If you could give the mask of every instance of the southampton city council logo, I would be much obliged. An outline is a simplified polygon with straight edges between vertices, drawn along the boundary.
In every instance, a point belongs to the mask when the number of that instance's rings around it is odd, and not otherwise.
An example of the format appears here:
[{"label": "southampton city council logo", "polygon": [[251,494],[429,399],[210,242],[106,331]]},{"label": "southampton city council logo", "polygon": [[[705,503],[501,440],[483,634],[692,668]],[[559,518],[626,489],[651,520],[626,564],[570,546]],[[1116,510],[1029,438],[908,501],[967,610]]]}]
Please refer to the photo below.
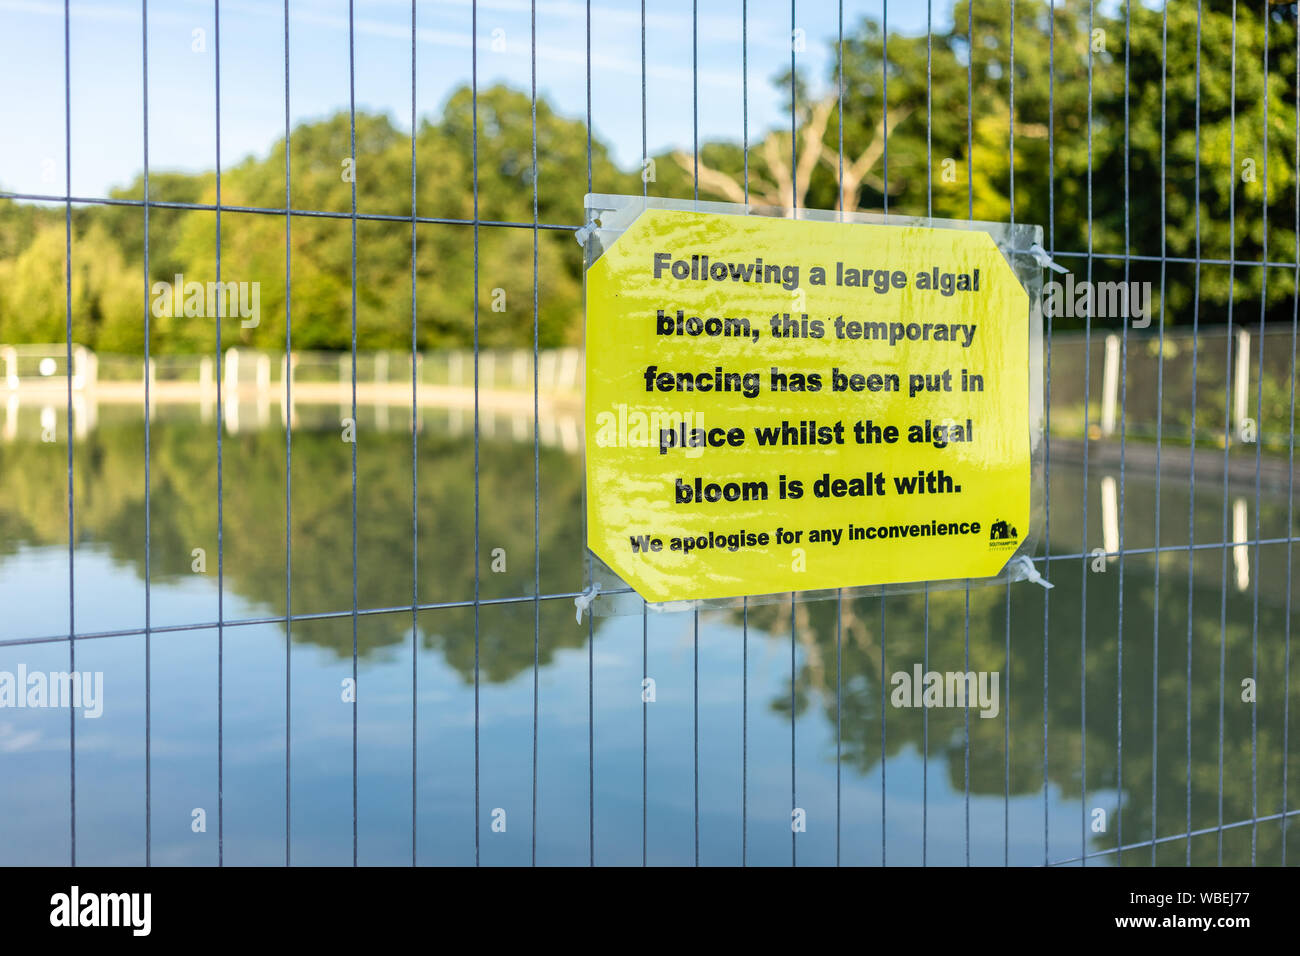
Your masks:
[{"label": "southampton city council logo", "polygon": [[990,524],[989,543],[990,550],[1002,550],[1013,549],[1017,546],[1019,541],[1017,529],[1005,520],[996,520]]}]

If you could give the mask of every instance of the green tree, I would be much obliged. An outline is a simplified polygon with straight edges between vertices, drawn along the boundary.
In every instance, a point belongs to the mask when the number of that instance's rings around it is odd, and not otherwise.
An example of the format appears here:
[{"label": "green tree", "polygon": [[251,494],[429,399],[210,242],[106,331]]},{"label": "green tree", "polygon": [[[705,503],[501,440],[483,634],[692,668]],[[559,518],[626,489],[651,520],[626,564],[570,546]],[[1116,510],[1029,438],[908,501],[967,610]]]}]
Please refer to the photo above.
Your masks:
[{"label": "green tree", "polygon": [[[581,250],[566,230],[530,227],[534,219],[533,150],[535,133],[537,164],[536,221],[543,226],[580,222],[582,190],[573,187],[586,180],[588,137],[584,122],[558,116],[544,99],[536,104],[524,93],[495,85],[477,96],[478,229],[467,223],[475,216],[475,104],[469,88],[453,91],[439,117],[422,121],[415,137],[417,214],[426,219],[416,229],[416,339],[420,348],[467,347],[475,341],[474,304],[479,304],[478,342],[483,346],[530,346],[535,332],[542,348],[573,344],[581,337]],[[411,139],[384,116],[342,113],[294,128],[289,138],[289,192],[293,209],[323,211],[326,216],[293,216],[290,228],[291,314],[294,348],[342,350],[352,346],[352,191],[355,178],[357,212],[363,216],[411,216]],[[140,353],[144,344],[144,213],[138,206],[102,205],[78,209],[73,218],[74,323],[77,341],[95,348]],[[0,338],[7,342],[61,341],[64,337],[63,212],[6,200],[0,207]],[[356,223],[356,338],[360,349],[410,348],[412,235],[408,221],[361,219]],[[238,317],[228,318],[222,328],[223,345],[282,348],[285,334],[285,221],[282,215],[228,211],[221,216],[221,279],[259,283],[261,320],[246,329]],[[177,274],[205,283],[217,280],[217,220],[209,211],[155,206],[149,216],[149,282],[172,281]],[[265,159],[250,158],[221,173],[222,206],[281,210],[285,203],[285,142],[276,142]],[[213,319],[155,316],[150,321],[151,352],[194,353],[215,348]],[[217,179],[208,174],[151,173],[149,195],[182,204],[216,205]],[[602,143],[590,143],[592,175],[609,188],[631,189],[636,179],[615,169]],[[110,197],[137,200],[145,195],[142,176]]]},{"label": "green tree", "polygon": [[[866,18],[845,34],[842,62],[834,49],[827,96],[813,98],[803,77],[796,80],[797,150],[793,162],[788,127],[757,137],[749,152],[750,196],[760,203],[791,195],[791,166],[804,172],[792,178],[800,206],[844,208],[910,215],[1042,223],[1052,249],[1158,257],[1164,247],[1169,257],[1261,262],[1264,250],[1264,191],[1266,186],[1269,260],[1295,255],[1295,5],[1236,11],[1235,36],[1232,5],[1169,5],[1167,41],[1161,12],[1135,3],[1110,13],[1074,0],[1052,6],[1038,0],[1015,4],[1015,63],[1011,64],[1012,28],[1009,3],[957,4],[950,25],[928,37],[885,34],[877,20]],[[700,197],[736,201],[743,197],[744,154],[709,142],[700,148]],[[1201,269],[1199,291],[1202,322],[1222,322],[1229,299],[1229,269],[1210,265]],[[1165,287],[1169,321],[1190,325],[1197,286],[1190,270],[1171,271]],[[661,194],[688,196],[695,190],[695,158],[658,156]],[[1238,267],[1232,294],[1238,318],[1258,321],[1261,270]],[[1292,285],[1275,273],[1267,288],[1268,319],[1290,321]],[[1097,258],[1092,265],[1099,278],[1121,278],[1123,260]],[[1135,261],[1130,278],[1160,282],[1159,266]],[[1085,258],[1068,258],[1065,263],[1080,274],[1090,268]],[[789,74],[775,79],[782,91],[790,88]],[[843,111],[837,92],[842,65]],[[1267,98],[1268,149],[1263,147]],[[1266,58],[1264,16],[1270,17]],[[1057,328],[1083,323],[1058,319]]]}]

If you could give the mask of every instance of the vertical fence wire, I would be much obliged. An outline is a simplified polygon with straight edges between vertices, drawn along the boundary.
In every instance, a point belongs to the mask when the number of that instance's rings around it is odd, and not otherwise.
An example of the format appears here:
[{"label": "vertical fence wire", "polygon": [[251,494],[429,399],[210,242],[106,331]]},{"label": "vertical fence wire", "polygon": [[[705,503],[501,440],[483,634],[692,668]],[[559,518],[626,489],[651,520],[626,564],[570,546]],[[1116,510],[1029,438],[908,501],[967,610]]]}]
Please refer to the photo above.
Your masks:
[{"label": "vertical fence wire", "polygon": [[[1081,564],[1080,635],[1080,835],[1082,865],[1086,867],[1088,854],[1087,761],[1087,588],[1088,564],[1084,560]],[[1093,74],[1094,60],[1091,40],[1093,28],[1095,3],[1089,1],[1089,36],[1087,69],[1087,279],[1091,285],[1094,253],[1093,218]],[[1084,437],[1082,486],[1085,490],[1082,496],[1081,553],[1088,553],[1088,476],[1089,454],[1088,443],[1090,399],[1091,352],[1091,309],[1085,317],[1084,351],[1085,355],[1084,388]]]},{"label": "vertical fence wire", "polygon": [[351,520],[352,598],[352,820],[353,867],[358,866],[358,728],[359,706],[358,677],[358,538],[357,515],[357,390],[357,220],[356,141],[355,54],[355,28],[353,0],[349,0],[348,30],[349,42],[349,124],[351,171],[351,394],[351,421],[353,432],[351,447]]},{"label": "vertical fence wire", "polygon": [[480,783],[481,765],[480,742],[480,648],[481,640],[480,487],[479,334],[480,330],[479,281],[480,262],[479,205],[477,43],[477,0],[471,0],[471,75],[473,222],[473,284],[474,424],[474,643],[474,800],[475,866],[481,863]]},{"label": "vertical fence wire", "polygon": [[[965,864],[968,868],[971,863],[970,800],[970,715],[968,699],[963,708],[964,743],[963,779],[964,793],[964,838]],[[964,671],[970,673],[970,590],[968,585],[965,590],[964,639]]]},{"label": "vertical fence wire", "polygon": [[[1125,572],[1125,532],[1127,404],[1128,340],[1129,322],[1124,321],[1121,328],[1120,409],[1120,460],[1119,467],[1118,536],[1116,652],[1117,674],[1116,697],[1116,791],[1120,795],[1116,805],[1116,866],[1121,865],[1123,848],[1123,698],[1124,596]],[[1130,171],[1129,166],[1130,134],[1129,98],[1131,31],[1131,3],[1125,3],[1124,117],[1123,199],[1124,221],[1124,288],[1130,288]]]},{"label": "vertical fence wire", "polygon": [[417,155],[416,151],[417,125],[417,17],[416,0],[411,1],[411,159],[410,180],[411,202],[411,267],[410,271],[411,293],[411,496],[412,597],[411,678],[411,866],[417,866],[418,694],[419,621],[418,616],[419,545],[418,524],[418,451],[419,413],[417,393],[418,366],[417,311]]},{"label": "vertical fence wire", "polygon": [[1233,384],[1233,320],[1234,316],[1236,236],[1235,224],[1236,148],[1235,126],[1236,108],[1236,57],[1237,33],[1236,0],[1232,2],[1231,44],[1229,152],[1230,158],[1229,167],[1232,185],[1228,192],[1229,204],[1229,247],[1227,325],[1225,336],[1225,363],[1222,494],[1222,532],[1220,540],[1221,568],[1218,740],[1218,777],[1216,855],[1218,864],[1222,866],[1223,832],[1223,804],[1227,611],[1228,507],[1229,455],[1231,443],[1231,396]]},{"label": "vertical fence wire", "polygon": [[1004,667],[1006,674],[1005,683],[1007,690],[1004,705],[1004,828],[1004,866],[1009,866],[1011,769],[1010,758],[1010,725],[1011,693],[1012,682],[1010,674],[1011,666],[1011,582],[1007,582],[1005,590],[1005,602]]},{"label": "vertical fence wire", "polygon": [[647,838],[647,796],[648,786],[647,763],[648,703],[646,696],[646,676],[648,672],[648,620],[647,607],[643,601],[642,612],[642,757],[641,765],[642,801],[641,854],[643,867],[647,866],[648,849]]},{"label": "vertical fence wire", "polygon": [[837,868],[841,863],[841,827],[842,817],[841,794],[842,719],[842,596],[837,589],[836,604],[836,773],[836,793],[835,858]]},{"label": "vertical fence wire", "polygon": [[[740,861],[742,867],[749,863],[749,598],[745,598],[741,606],[741,652],[742,672],[741,676],[740,733]],[[741,154],[745,160],[745,206],[749,206],[749,0],[740,0]],[[646,49],[642,45],[642,69]],[[645,10],[645,0],[641,0],[642,15]],[[1300,274],[1297,274],[1296,283],[1300,288]]]},{"label": "vertical fence wire", "polygon": [[[843,691],[842,682],[842,627],[843,597],[841,589],[837,589],[836,598],[836,811],[835,838],[836,866],[841,864],[841,830],[842,826],[841,783]],[[845,211],[843,180],[844,148],[843,134],[844,124],[844,83],[843,60],[844,33],[843,20],[843,0],[839,0],[837,11],[837,66],[836,73],[838,102],[837,129],[837,206],[842,218]]]},{"label": "vertical fence wire", "polygon": [[[530,98],[531,132],[532,235],[533,384],[534,462],[534,598],[532,779],[530,855],[532,866],[536,865],[538,770],[540,625],[540,431],[539,398],[539,271],[537,104],[536,54],[536,1],[530,2]],[[479,293],[476,284],[475,297]],[[476,342],[476,364],[478,347]],[[476,379],[476,392],[479,386]]]},{"label": "vertical fence wire", "polygon": [[[285,415],[285,597],[286,601],[285,642],[285,867],[291,863],[291,740],[292,714],[291,710],[292,604],[292,450],[293,420],[291,413]],[[285,408],[292,409],[293,354],[292,349],[292,294],[291,136],[290,91],[290,33],[289,0],[284,0],[284,9],[285,197],[285,353],[286,357],[285,392]]]},{"label": "vertical fence wire", "polygon": [[[742,867],[748,863],[748,650],[749,645],[748,602],[746,597],[742,602],[742,769],[741,792],[741,857]],[[749,170],[748,151],[749,147],[748,124],[748,33],[747,0],[741,0],[742,27],[741,34],[742,60],[742,146],[745,205],[749,204]],[[644,29],[644,0],[642,0],[643,22]],[[1296,284],[1300,289],[1300,271]],[[643,40],[643,76],[644,72],[644,44]]]},{"label": "vertical fence wire", "polygon": [[[1044,514],[1044,579],[1050,584],[1051,568],[1051,462],[1052,310],[1046,310],[1046,350],[1044,374],[1044,487],[1045,491]],[[1043,590],[1043,634],[1042,638],[1043,668],[1042,686],[1043,742],[1042,780],[1043,814],[1043,861],[1046,866],[1050,859],[1049,710],[1049,648],[1050,588]],[[1055,233],[1055,39],[1056,11],[1054,4],[1048,6],[1049,39],[1048,110],[1048,215],[1047,248],[1050,256],[1056,254]]]},{"label": "vertical fence wire", "polygon": [[791,716],[790,720],[791,792],[791,867],[797,866],[797,829],[793,823],[798,809],[797,794],[796,759],[796,670],[796,593],[791,591],[790,612],[790,701]]},{"label": "vertical fence wire", "polygon": [[[795,613],[796,594],[791,591],[790,670],[790,708],[791,774],[791,866],[797,866],[797,831],[793,822],[797,808],[796,731],[796,633]],[[790,121],[791,143],[791,218],[798,218],[797,146],[796,129],[796,0],[791,0],[789,45],[790,51]]]},{"label": "vertical fence wire", "polygon": [[[928,745],[929,733],[928,708],[922,708],[922,733],[923,739],[922,758],[922,866],[926,866],[928,862],[928,773],[929,769],[928,758]],[[930,601],[929,584],[924,586],[923,599],[923,673],[929,673]]]},{"label": "vertical fence wire", "polygon": [[741,821],[741,866],[747,866],[747,855],[748,846],[747,837],[748,828],[747,799],[748,757],[748,602],[746,597],[742,602],[742,740]]},{"label": "vertical fence wire", "polygon": [[[1004,865],[1009,864],[1010,754],[1010,691],[1012,684],[1010,676],[1011,662],[1011,582],[1007,581],[1005,592],[1004,683],[1007,689],[1008,698],[1003,709],[1004,741]],[[1013,227],[1015,223],[1015,79],[1016,75],[1015,54],[1015,38],[1016,16],[1015,1],[1011,0],[1009,18],[1009,116],[1008,120],[1009,220]]]},{"label": "vertical fence wire", "polygon": [[699,785],[699,613],[697,609],[693,614],[692,654],[693,676],[693,716],[692,720],[693,736],[693,786],[694,846],[694,864],[697,868],[700,863]]},{"label": "vertical fence wire", "polygon": [[[967,137],[966,148],[967,168],[968,218],[974,221],[973,206],[973,73],[974,63],[973,2],[967,0],[967,98],[966,125]],[[964,837],[965,865],[970,866],[970,754],[969,705],[967,701],[964,710],[964,761],[963,784],[964,806]],[[964,640],[966,670],[969,671],[970,595],[970,585],[968,579],[965,585]],[[882,683],[884,678],[882,655]],[[883,652],[884,634],[881,638]]]},{"label": "vertical fence wire", "polygon": [[880,750],[881,755],[880,788],[881,805],[880,818],[881,850],[881,867],[887,866],[887,796],[886,755],[886,697],[884,689],[886,681],[886,649],[885,645],[886,623],[886,604],[883,594],[879,602],[880,610]]},{"label": "vertical fence wire", "polygon": [[[76,674],[75,579],[74,544],[75,538],[74,467],[74,413],[72,391],[72,311],[71,296],[72,274],[71,155],[70,18],[70,0],[64,0],[63,33],[64,50],[65,136],[65,258],[64,270],[65,286],[66,361],[67,441],[67,483],[66,487],[68,547],[68,639],[69,673]],[[70,865],[76,867],[76,737],[75,710],[69,707],[69,773]]]},{"label": "vertical fence wire", "polygon": [[[1294,275],[1291,341],[1291,371],[1289,405],[1288,454],[1288,498],[1287,521],[1288,533],[1286,567],[1284,701],[1283,717],[1282,816],[1281,864],[1285,867],[1288,828],[1289,738],[1291,654],[1292,563],[1293,547],[1290,530],[1294,527],[1294,444],[1297,327],[1300,316],[1300,177],[1296,179],[1294,221],[1296,271]],[[1295,86],[1296,91],[1294,168],[1300,171],[1300,26],[1296,31],[1296,63]]]},{"label": "vertical fence wire", "polygon": [[[1286,866],[1288,823],[1289,735],[1291,656],[1292,567],[1293,543],[1291,537],[1294,515],[1294,479],[1296,364],[1297,331],[1300,318],[1300,177],[1296,177],[1294,223],[1295,246],[1293,252],[1296,262],[1293,291],[1293,312],[1291,334],[1291,368],[1289,401],[1287,526],[1288,530],[1286,568],[1284,685],[1282,769],[1281,865]],[[1296,90],[1294,168],[1300,171],[1300,25],[1295,34],[1296,54],[1295,92]]]},{"label": "vertical fence wire", "polygon": [[1186,692],[1186,758],[1185,777],[1186,825],[1185,864],[1190,866],[1192,835],[1192,685],[1193,663],[1193,621],[1195,546],[1195,461],[1197,441],[1197,390],[1199,351],[1199,322],[1201,258],[1200,174],[1201,170],[1201,86],[1202,1],[1198,0],[1195,63],[1195,182],[1193,206],[1195,235],[1191,393],[1189,468],[1187,605]]},{"label": "vertical fence wire", "polygon": [[[933,0],[927,0],[926,21],[926,216],[933,217]],[[922,759],[922,866],[927,865],[928,858],[928,708],[922,708],[922,728],[923,736]],[[927,583],[923,588],[923,642],[924,672],[928,672],[929,630],[929,587]]]},{"label": "vertical fence wire", "polygon": [[1157,841],[1159,837],[1157,822],[1158,791],[1159,663],[1159,606],[1161,555],[1161,521],[1162,457],[1165,342],[1167,224],[1166,167],[1168,2],[1162,5],[1160,120],[1160,304],[1158,342],[1155,462],[1154,541],[1152,604],[1153,608],[1152,635],[1152,755],[1151,834],[1150,861],[1153,867],[1156,862]]},{"label": "vertical fence wire", "polygon": [[[642,605],[642,821],[642,867],[647,866],[648,852],[647,836],[648,828],[648,704],[646,698],[646,680],[648,676],[648,605],[643,600]],[[649,164],[647,141],[647,73],[646,40],[646,1],[641,0],[640,9],[641,97],[641,128],[643,197],[648,196]]]},{"label": "vertical fence wire", "polygon": [[[1258,687],[1259,580],[1260,575],[1261,501],[1262,431],[1264,423],[1263,395],[1265,314],[1267,301],[1268,268],[1261,268],[1261,290],[1258,353],[1256,411],[1255,510],[1253,595],[1252,604],[1252,668],[1251,672],[1252,688]],[[1262,238],[1261,261],[1268,262],[1268,139],[1270,10],[1264,5],[1264,36],[1262,66],[1263,92],[1262,187]],[[1257,732],[1258,726],[1257,705],[1251,704],[1251,865],[1256,863],[1258,828]]]},{"label": "vertical fence wire", "polygon": [[[887,673],[885,668],[886,650],[886,598],[883,592],[880,597],[880,670],[879,683],[880,705],[881,785],[880,793],[881,809],[881,867],[887,865],[887,804],[886,771],[887,758],[886,747],[886,693]],[[888,58],[888,1],[882,0],[882,132],[883,136],[882,153],[882,201],[883,215],[888,219],[889,209],[889,191],[888,168],[889,147],[888,92],[889,65]]]},{"label": "vertical fence wire", "polygon": [[145,865],[151,865],[152,836],[151,643],[152,629],[151,606],[151,470],[150,345],[150,228],[148,72],[148,0],[141,0],[143,123],[143,197],[144,355],[145,478],[145,569],[144,573],[145,727]]},{"label": "vertical fence wire", "polygon": [[[216,412],[217,492],[217,685],[217,746],[218,867],[224,864],[224,603],[224,546],[223,477],[223,418],[221,402],[218,396]],[[221,86],[220,63],[220,0],[214,0],[214,84],[215,140],[215,275],[217,287],[221,289],[221,261],[222,245],[221,214]],[[216,353],[215,358],[216,379],[220,390],[222,363],[221,320],[215,322]]]},{"label": "vertical fence wire", "polygon": [[[692,611],[693,639],[692,647],[693,661],[693,792],[694,865],[698,867],[700,862],[699,769],[699,608]],[[691,42],[692,46],[692,100],[693,196],[697,205],[699,200],[699,160],[700,156],[699,133],[698,57],[698,0],[692,0]]]},{"label": "vertical fence wire", "polygon": [[[589,813],[589,865],[595,867],[595,828],[594,824],[595,810],[595,754],[594,743],[595,733],[594,688],[594,615],[588,614],[588,787]],[[592,95],[591,72],[591,0],[586,1],[586,112],[587,140],[586,145],[587,189],[590,193],[593,188],[592,159]],[[591,557],[588,551],[585,556],[587,581],[591,581]],[[583,538],[586,541],[586,510],[584,501],[582,518]]]}]

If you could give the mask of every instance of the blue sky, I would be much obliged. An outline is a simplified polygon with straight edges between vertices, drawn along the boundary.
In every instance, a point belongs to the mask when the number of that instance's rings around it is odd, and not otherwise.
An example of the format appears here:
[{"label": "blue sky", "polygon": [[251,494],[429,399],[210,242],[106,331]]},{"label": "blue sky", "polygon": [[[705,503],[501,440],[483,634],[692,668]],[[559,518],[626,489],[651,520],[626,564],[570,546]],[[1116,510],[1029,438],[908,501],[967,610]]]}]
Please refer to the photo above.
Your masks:
[{"label": "blue sky", "polygon": [[[142,13],[140,0],[74,0],[71,5],[72,193],[79,196],[102,196],[143,169]],[[64,179],[64,65],[63,4],[57,0],[0,0],[0,136],[0,191],[62,195]],[[210,170],[216,163],[214,3],[210,0],[151,0],[148,11],[149,159],[151,170]],[[471,42],[477,43],[479,85],[503,82],[527,91],[530,80],[530,4],[525,0],[479,0],[478,29],[472,40],[470,0],[419,0],[417,18],[417,111],[436,114],[450,92],[471,79]],[[277,0],[222,0],[221,5],[221,158],[226,167],[251,154],[264,155],[284,129],[284,6]],[[591,4],[592,127],[624,168],[638,167],[641,154],[641,16],[639,0],[594,0]],[[650,153],[692,145],[692,0],[646,0],[647,135]],[[290,107],[292,124],[348,109],[348,0],[290,0]],[[411,104],[410,3],[406,0],[354,0],[357,109],[388,113],[400,127],[408,129]],[[741,0],[698,0],[699,128],[700,141],[743,136]],[[586,4],[580,0],[537,0],[537,90],[565,116],[586,115]],[[748,102],[750,136],[781,123],[789,101],[771,82],[789,64],[790,0],[748,0]],[[830,47],[837,34],[838,2],[800,0],[795,23],[806,35],[805,50],[797,55],[801,70],[817,84],[829,83]],[[894,2],[889,9],[890,31],[925,32],[926,4]],[[865,16],[882,17],[883,0],[844,0],[846,30]],[[935,30],[948,21],[951,3],[935,3]],[[202,30],[206,50],[195,52],[195,30]]]}]

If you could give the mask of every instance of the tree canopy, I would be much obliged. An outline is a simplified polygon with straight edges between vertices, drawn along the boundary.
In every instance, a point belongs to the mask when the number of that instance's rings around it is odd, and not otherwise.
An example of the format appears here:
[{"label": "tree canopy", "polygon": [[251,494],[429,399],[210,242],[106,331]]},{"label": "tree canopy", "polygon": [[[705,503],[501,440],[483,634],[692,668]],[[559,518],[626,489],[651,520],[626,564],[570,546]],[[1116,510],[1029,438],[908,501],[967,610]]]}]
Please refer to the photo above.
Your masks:
[{"label": "tree canopy", "polygon": [[[957,3],[950,23],[928,37],[886,33],[874,18],[847,25],[843,45],[833,44],[829,75],[772,78],[791,97],[795,143],[787,125],[741,143],[703,141],[697,155],[671,149],[650,158],[647,173],[619,169],[582,119],[561,117],[543,97],[536,102],[536,184],[533,180],[533,102],[527,93],[499,86],[478,91],[476,115],[469,87],[459,89],[414,132],[416,214],[415,276],[416,335],[419,348],[468,347],[475,338],[474,303],[479,305],[478,341],[485,346],[531,345],[534,332],[534,240],[536,244],[536,337],[543,347],[577,342],[582,326],[580,250],[566,229],[532,228],[534,213],[542,227],[577,225],[588,182],[596,190],[721,200],[1044,224],[1047,244],[1081,278],[1151,280],[1167,323],[1222,322],[1231,303],[1241,318],[1291,321],[1294,277],[1248,264],[1296,260],[1297,135],[1296,5],[1272,5],[1261,11],[1215,2],[1153,10],[1138,3],[1107,11],[1077,1],[1022,0],[989,2]],[[289,205],[327,215],[294,215],[288,227],[293,346],[306,349],[350,348],[353,292],[349,115],[342,113],[295,127],[288,141]],[[356,343],[362,349],[409,348],[411,333],[411,137],[385,116],[359,113],[356,117]],[[225,320],[224,343],[282,349],[285,338],[286,219],[286,143],[281,139],[266,154],[221,171],[221,278],[260,283],[261,322],[253,329]],[[71,294],[74,340],[99,350],[136,353],[144,346],[144,210],[138,205],[87,204],[73,208]],[[64,210],[8,200],[0,202],[0,339],[13,343],[62,341],[65,321]],[[151,173],[149,214],[149,281],[217,279],[216,174]],[[154,318],[149,343],[154,352],[206,352],[213,344],[211,321]],[[143,176],[110,195],[114,200],[144,198]],[[1056,319],[1058,330],[1085,320]]]}]

